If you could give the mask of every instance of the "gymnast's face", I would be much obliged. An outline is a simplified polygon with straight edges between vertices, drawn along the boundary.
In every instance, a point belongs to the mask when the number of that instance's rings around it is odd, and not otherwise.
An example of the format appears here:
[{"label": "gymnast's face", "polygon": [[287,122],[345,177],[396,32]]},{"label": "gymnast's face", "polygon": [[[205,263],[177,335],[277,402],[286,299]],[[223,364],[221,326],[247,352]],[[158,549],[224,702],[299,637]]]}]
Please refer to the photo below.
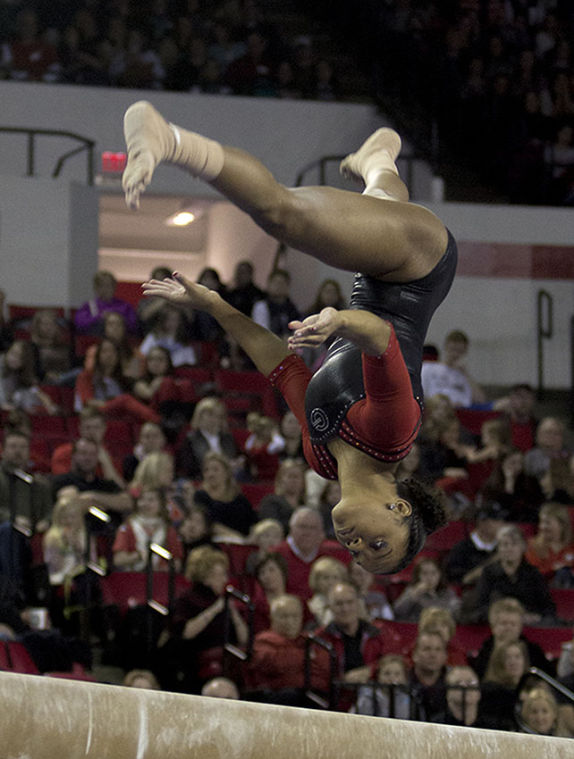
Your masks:
[{"label": "gymnast's face", "polygon": [[409,536],[409,523],[406,518],[413,512],[410,503],[398,497],[386,502],[367,500],[363,502],[341,500],[333,509],[332,514],[333,523],[337,540],[350,551],[356,562],[369,572],[378,573],[391,573],[404,556],[407,548]]}]

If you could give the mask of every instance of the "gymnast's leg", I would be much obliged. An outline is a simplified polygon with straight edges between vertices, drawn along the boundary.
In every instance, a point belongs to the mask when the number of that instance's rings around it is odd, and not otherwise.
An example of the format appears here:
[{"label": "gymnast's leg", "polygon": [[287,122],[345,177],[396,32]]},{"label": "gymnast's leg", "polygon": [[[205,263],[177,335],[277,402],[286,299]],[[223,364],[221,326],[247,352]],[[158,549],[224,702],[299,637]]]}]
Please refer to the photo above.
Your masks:
[{"label": "gymnast's leg", "polygon": [[170,124],[148,103],[141,101],[130,107],[125,116],[124,127],[128,151],[128,161],[123,181],[128,204],[136,208],[141,193],[150,182],[155,168],[162,161],[176,164],[208,182],[232,202],[251,216],[257,224],[277,239],[338,268],[353,271],[359,270],[373,276],[396,275],[397,281],[427,274],[446,248],[446,232],[441,222],[428,210],[408,202],[408,193],[398,174],[395,163],[400,147],[400,137],[391,129],[381,129],[374,133],[357,152],[345,159],[341,170],[366,183],[364,194],[323,187],[287,188],[276,181],[268,170],[254,157],[242,150],[226,146]]}]

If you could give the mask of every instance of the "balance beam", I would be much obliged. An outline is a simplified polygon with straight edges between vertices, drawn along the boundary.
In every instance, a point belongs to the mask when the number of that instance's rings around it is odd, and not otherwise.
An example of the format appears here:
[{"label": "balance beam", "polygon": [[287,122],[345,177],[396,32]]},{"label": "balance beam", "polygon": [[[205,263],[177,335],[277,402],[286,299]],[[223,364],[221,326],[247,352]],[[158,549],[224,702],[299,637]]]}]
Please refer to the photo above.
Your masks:
[{"label": "balance beam", "polygon": [[574,741],[570,740],[361,716],[152,691],[38,676],[0,673],[0,758],[5,759],[368,759],[539,759],[573,759]]}]

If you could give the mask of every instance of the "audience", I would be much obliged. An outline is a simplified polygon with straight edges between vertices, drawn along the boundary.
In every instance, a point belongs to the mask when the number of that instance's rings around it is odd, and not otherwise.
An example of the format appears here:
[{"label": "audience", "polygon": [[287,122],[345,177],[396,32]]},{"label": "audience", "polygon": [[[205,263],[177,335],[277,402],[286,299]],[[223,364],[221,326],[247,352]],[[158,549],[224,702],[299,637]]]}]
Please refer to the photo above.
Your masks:
[{"label": "audience", "polygon": [[139,327],[137,315],[131,305],[125,301],[115,297],[117,281],[112,272],[100,270],[93,276],[93,289],[94,297],[82,305],[76,312],[74,318],[74,325],[78,333],[102,335],[104,327],[103,319],[106,312],[115,311],[123,316],[128,330],[131,334],[137,334]]},{"label": "audience", "polygon": [[211,451],[225,456],[231,461],[235,461],[237,456],[237,450],[233,437],[227,427],[227,416],[224,404],[218,399],[214,397],[207,397],[200,400],[195,407],[188,432],[184,440],[178,447],[176,458],[178,474],[195,479],[201,474],[202,465],[205,455]]},{"label": "audience", "polygon": [[416,564],[413,570],[412,577],[406,588],[393,605],[394,616],[398,620],[412,622],[418,622],[422,610],[429,607],[440,607],[449,610],[456,619],[461,602],[455,591],[447,585],[446,580],[441,569],[436,561],[430,558],[422,558]]},{"label": "audience", "polygon": [[289,333],[288,324],[292,321],[300,319],[301,315],[289,296],[290,282],[290,275],[286,270],[276,269],[268,276],[266,294],[265,298],[256,302],[253,307],[252,316],[255,322],[268,329],[280,337],[287,337]]},{"label": "audience", "polygon": [[414,716],[411,696],[407,689],[408,675],[406,663],[403,657],[395,654],[387,654],[379,660],[376,672],[376,683],[387,687],[374,687],[368,684],[359,688],[354,711],[359,714],[402,719],[410,719]]},{"label": "audience", "polygon": [[455,725],[463,727],[473,727],[486,728],[491,727],[480,713],[481,690],[478,677],[471,667],[465,666],[455,666],[448,671],[445,678],[446,686],[446,699],[447,707],[445,713],[436,716],[434,721],[444,724]]},{"label": "audience", "polygon": [[215,677],[204,684],[201,690],[201,695],[206,697],[238,700],[240,696],[238,688],[235,682],[225,677]]},{"label": "audience", "polygon": [[469,338],[465,333],[459,330],[454,330],[447,335],[444,342],[442,361],[423,361],[421,378],[425,396],[430,397],[438,393],[446,395],[454,407],[460,407],[467,408],[486,403],[486,396],[483,390],[467,371],[464,361],[469,347]]},{"label": "audience", "polygon": [[313,562],[309,576],[308,583],[313,595],[307,602],[307,607],[313,618],[313,626],[325,626],[332,622],[333,616],[328,597],[330,589],[337,583],[348,582],[349,576],[346,566],[338,560],[328,556],[324,556],[317,559]]},{"label": "audience", "polygon": [[527,672],[530,665],[527,649],[525,643],[519,640],[500,643],[492,652],[482,684],[482,714],[490,722],[491,728],[514,731],[517,727],[514,714],[517,697],[517,687],[523,675]]},{"label": "audience", "polygon": [[574,566],[574,544],[572,538],[572,525],[568,507],[555,503],[546,503],[541,508],[539,514],[539,525],[537,534],[529,539],[525,556],[526,561],[539,570],[549,583],[553,580],[557,572],[565,568],[568,573]]},{"label": "audience", "polygon": [[446,671],[447,653],[446,644],[442,635],[436,632],[427,631],[418,633],[412,655],[413,666],[409,678],[409,686],[420,702],[423,710],[424,718],[428,721],[432,721],[440,714],[446,712],[446,683],[445,679]]},{"label": "audience", "polygon": [[264,496],[259,503],[258,512],[261,518],[274,518],[283,525],[284,529],[288,529],[291,518],[295,510],[306,503],[306,488],[304,468],[299,460],[287,459],[281,463],[275,477],[274,492]]}]

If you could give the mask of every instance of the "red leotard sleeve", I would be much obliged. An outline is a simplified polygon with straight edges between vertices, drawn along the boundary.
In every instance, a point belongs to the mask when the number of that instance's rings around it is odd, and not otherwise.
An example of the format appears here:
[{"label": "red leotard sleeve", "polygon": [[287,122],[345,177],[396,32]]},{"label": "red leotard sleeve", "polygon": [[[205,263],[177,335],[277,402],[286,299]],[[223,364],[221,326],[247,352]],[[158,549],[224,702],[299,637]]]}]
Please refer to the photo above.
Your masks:
[{"label": "red leotard sleeve", "polygon": [[413,441],[417,434],[421,413],[420,406],[414,398],[410,379],[394,329],[392,329],[389,343],[385,352],[379,356],[362,354],[363,375],[366,398],[354,404],[348,412],[347,419],[359,435],[376,448],[388,451],[403,448]]}]

